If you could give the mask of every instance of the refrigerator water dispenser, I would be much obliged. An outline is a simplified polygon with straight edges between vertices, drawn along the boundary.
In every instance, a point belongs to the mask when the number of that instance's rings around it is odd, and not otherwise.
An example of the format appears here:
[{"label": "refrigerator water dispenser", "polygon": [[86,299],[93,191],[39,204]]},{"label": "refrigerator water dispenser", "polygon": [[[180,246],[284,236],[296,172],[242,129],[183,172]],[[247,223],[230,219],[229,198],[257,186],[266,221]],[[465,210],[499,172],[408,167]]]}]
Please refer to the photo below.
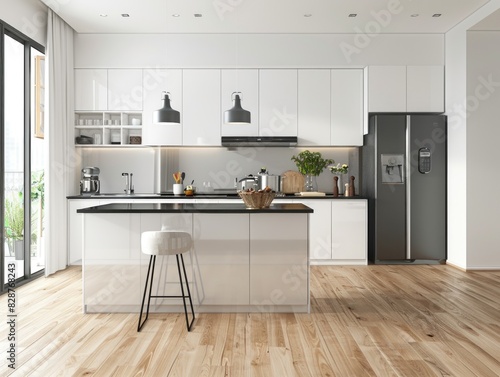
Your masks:
[{"label": "refrigerator water dispenser", "polygon": [[404,171],[404,154],[381,154],[382,180],[382,184],[404,184],[403,170]]}]

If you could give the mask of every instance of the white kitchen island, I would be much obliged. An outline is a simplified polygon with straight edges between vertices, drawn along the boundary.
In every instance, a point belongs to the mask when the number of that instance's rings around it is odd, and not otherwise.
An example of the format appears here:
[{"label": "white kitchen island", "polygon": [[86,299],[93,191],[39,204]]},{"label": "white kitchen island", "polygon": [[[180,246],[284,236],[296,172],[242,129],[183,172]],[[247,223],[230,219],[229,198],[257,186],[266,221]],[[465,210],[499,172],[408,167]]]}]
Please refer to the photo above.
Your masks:
[{"label": "white kitchen island", "polygon": [[[300,203],[274,204],[269,209],[249,210],[241,203],[228,204],[224,203],[195,204],[118,203],[86,208],[77,211],[83,214],[83,303],[85,312],[139,312],[149,258],[140,251],[140,237],[142,232],[164,228],[185,231],[194,237],[194,249],[185,256],[191,289],[198,312],[309,312],[309,284],[308,215],[314,210]],[[179,287],[175,257],[158,257],[154,285],[158,295],[178,295]],[[175,299],[157,299],[151,306],[151,312],[173,312],[182,311],[182,301]]]}]

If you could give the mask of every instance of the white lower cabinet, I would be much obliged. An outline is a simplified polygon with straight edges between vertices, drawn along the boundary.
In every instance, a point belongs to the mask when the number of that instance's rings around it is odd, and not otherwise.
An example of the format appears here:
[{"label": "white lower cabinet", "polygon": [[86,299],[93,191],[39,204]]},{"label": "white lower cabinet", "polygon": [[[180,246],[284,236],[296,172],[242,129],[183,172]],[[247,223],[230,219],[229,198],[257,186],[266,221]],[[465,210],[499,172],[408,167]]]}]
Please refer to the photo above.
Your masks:
[{"label": "white lower cabinet", "polygon": [[307,238],[308,214],[293,214],[294,221],[290,221],[290,214],[252,214],[250,220],[250,303],[263,311],[273,310],[276,305],[301,306],[308,305],[309,293]]},{"label": "white lower cabinet", "polygon": [[345,264],[367,264],[367,200],[354,200],[342,200],[332,201],[332,260],[337,261],[341,261]]},{"label": "white lower cabinet", "polygon": [[80,200],[68,200],[68,213],[67,217],[68,223],[68,232],[67,236],[68,248],[68,265],[81,264],[82,256],[82,247],[83,239],[82,235],[83,225],[83,215],[76,212],[79,209],[91,207],[99,204],[99,200],[94,200],[90,199]]},{"label": "white lower cabinet", "polygon": [[249,241],[248,237],[249,215],[243,214],[200,214],[195,216],[194,229],[195,254],[201,273],[200,285],[202,294],[201,305],[249,305]]},{"label": "white lower cabinet", "polygon": [[[140,270],[140,256],[137,252],[138,244],[136,234],[141,231],[139,217],[129,214],[107,214],[103,216],[84,214],[83,219],[84,228],[83,261],[83,285],[85,310],[93,312],[116,312],[127,311],[135,308],[140,301],[140,294],[141,290],[139,282]],[[99,234],[99,237],[87,237],[86,234]]]},{"label": "white lower cabinet", "polygon": [[[141,252],[140,240],[142,232],[161,229],[164,225],[173,230],[185,231],[191,233],[192,223],[191,214],[138,214],[111,213],[102,215],[92,214],[84,214],[85,237],[84,242],[83,275],[84,303],[86,312],[138,312],[140,305],[148,269],[149,257]],[[158,256],[154,274],[153,295],[180,295],[180,289],[176,263],[174,257]],[[179,310],[182,304],[182,300],[158,299],[151,302],[151,311],[166,311]],[[188,252],[185,257],[186,267],[194,302],[197,303],[199,290],[193,272],[191,256]]]},{"label": "white lower cabinet", "polygon": [[309,232],[309,252],[311,262],[316,265],[326,264],[349,265],[362,265],[367,264],[367,201],[363,199],[307,199],[305,200],[295,200],[313,209],[314,213],[310,215]]},{"label": "white lower cabinet", "polygon": [[332,257],[332,217],[331,200],[317,199],[312,199],[308,200],[300,200],[300,202],[314,210],[314,213],[310,215],[309,232],[309,251],[311,260],[330,260]]},{"label": "white lower cabinet", "polygon": [[[184,255],[189,284],[196,310],[202,312],[259,312],[282,311],[306,312],[309,308],[309,281],[307,237],[308,214],[227,214],[178,213],[111,213],[82,215],[81,225],[83,256],[83,298],[86,312],[138,312],[141,301],[149,263],[149,256],[141,253],[141,232],[165,228],[188,232],[194,238],[194,249]],[[180,291],[175,256],[159,256],[156,263],[153,286],[153,295],[179,295]],[[151,312],[178,312],[183,310],[181,299],[156,299],[151,302]]]}]

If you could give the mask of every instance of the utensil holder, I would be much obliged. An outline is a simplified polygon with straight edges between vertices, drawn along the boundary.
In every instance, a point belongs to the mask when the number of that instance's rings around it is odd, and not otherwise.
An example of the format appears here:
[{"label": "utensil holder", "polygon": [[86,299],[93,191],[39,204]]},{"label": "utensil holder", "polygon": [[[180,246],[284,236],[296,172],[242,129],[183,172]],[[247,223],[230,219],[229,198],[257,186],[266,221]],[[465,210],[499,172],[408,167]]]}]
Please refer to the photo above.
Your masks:
[{"label": "utensil holder", "polygon": [[183,184],[173,184],[173,194],[176,195],[182,195],[183,193]]}]

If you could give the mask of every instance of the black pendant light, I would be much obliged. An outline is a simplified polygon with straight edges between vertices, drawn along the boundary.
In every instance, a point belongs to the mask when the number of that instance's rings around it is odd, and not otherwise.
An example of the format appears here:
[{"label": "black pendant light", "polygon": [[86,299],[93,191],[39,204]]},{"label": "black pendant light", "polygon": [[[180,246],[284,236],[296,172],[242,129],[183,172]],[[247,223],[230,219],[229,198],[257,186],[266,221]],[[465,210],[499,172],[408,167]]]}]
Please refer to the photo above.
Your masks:
[{"label": "black pendant light", "polygon": [[163,91],[162,94],[163,107],[160,109],[153,112],[153,123],[180,123],[180,112],[175,110],[170,106],[170,102],[169,95],[170,93]]},{"label": "black pendant light", "polygon": [[233,107],[230,109],[224,112],[224,122],[232,124],[245,123],[251,123],[251,113],[248,111],[243,109],[241,106],[240,92],[232,92],[232,98],[234,94],[233,103]]}]

